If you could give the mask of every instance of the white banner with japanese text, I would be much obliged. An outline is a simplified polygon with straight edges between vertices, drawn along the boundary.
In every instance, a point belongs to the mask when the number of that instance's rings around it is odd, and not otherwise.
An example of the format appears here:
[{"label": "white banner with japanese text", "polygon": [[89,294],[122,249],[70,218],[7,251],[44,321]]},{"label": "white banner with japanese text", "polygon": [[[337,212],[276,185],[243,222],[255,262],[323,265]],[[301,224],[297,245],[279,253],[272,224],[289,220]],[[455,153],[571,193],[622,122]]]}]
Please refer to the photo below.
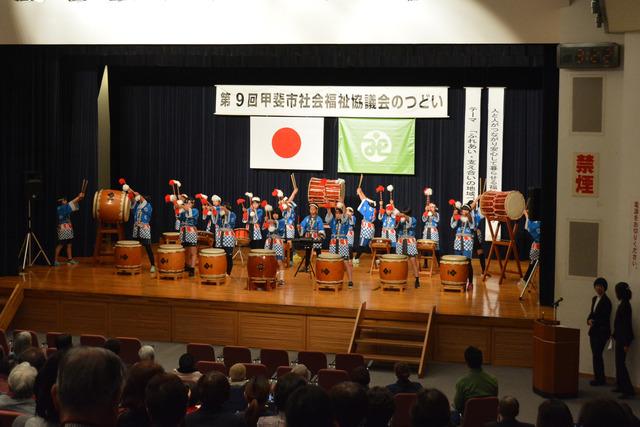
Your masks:
[{"label": "white banner with japanese text", "polygon": [[629,271],[630,275],[634,275],[638,270],[640,262],[640,243],[639,239],[640,223],[640,201],[634,200],[632,205],[632,209],[631,216],[632,220],[631,241],[630,254]]},{"label": "white banner with japanese text", "polygon": [[215,115],[254,116],[281,116],[375,118],[448,118],[448,87],[405,87],[383,86],[366,87],[362,86],[349,87],[343,86],[278,86],[256,85],[216,85]]},{"label": "white banner with japanese text", "polygon": [[464,139],[463,181],[462,196],[461,200],[465,203],[470,200],[474,200],[478,194],[480,143],[481,103],[481,88],[470,87],[465,89],[465,106]]},{"label": "white banner with japanese text", "polygon": [[[487,127],[486,191],[502,191],[502,186],[503,141],[504,121],[504,96],[505,88],[497,87],[489,87],[488,92]],[[500,231],[499,222],[493,220],[494,230],[497,229],[496,238],[500,240]],[[485,232],[488,240],[492,239],[487,226]]]}]

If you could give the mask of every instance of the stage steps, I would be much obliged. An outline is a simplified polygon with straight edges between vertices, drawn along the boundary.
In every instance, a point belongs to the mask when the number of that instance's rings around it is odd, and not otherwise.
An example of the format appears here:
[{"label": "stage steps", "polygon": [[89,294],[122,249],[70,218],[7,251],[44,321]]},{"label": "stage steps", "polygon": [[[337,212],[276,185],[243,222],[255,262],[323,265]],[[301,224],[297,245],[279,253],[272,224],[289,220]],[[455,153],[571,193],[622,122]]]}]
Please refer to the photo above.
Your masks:
[{"label": "stage steps", "polygon": [[24,299],[24,294],[23,283],[19,282],[14,288],[8,296],[0,296],[0,303],[1,307],[0,316],[0,330],[7,330]]},{"label": "stage steps", "polygon": [[368,318],[366,307],[366,302],[363,302],[358,310],[349,347],[349,353],[359,353],[368,361],[389,363],[402,362],[418,366],[418,377],[424,377],[429,340],[432,322],[435,312],[435,306],[427,313],[425,322],[419,322],[395,320],[384,320]]}]

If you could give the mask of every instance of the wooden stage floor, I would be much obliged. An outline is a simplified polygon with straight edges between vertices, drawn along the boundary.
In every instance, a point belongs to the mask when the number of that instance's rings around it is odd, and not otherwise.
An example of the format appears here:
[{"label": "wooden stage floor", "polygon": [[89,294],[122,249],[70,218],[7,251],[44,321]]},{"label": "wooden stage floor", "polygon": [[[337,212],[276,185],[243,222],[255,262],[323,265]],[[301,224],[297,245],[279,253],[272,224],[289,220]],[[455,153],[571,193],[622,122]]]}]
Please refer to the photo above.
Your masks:
[{"label": "wooden stage floor", "polygon": [[[231,276],[224,285],[202,285],[197,277],[169,280],[150,277],[148,264],[141,275],[116,275],[113,265],[103,264],[94,265],[91,259],[80,259],[80,265],[30,268],[24,276],[0,277],[0,289],[6,293],[18,283],[23,282],[24,301],[11,326],[40,332],[63,331],[74,334],[93,333],[109,336],[135,336],[145,340],[180,342],[207,342],[220,345],[241,345],[258,348],[271,347],[298,350],[304,349],[331,352],[346,352],[357,310],[364,301],[372,317],[387,322],[424,322],[434,304],[436,314],[430,353],[433,359],[441,361],[462,361],[462,353],[468,344],[482,348],[489,363],[517,366],[530,366],[532,321],[543,313],[549,318],[552,309],[538,306],[536,291],[528,293],[523,301],[518,300],[521,289],[513,275],[499,285],[497,271],[485,283],[476,274],[473,290],[463,293],[442,291],[439,276],[421,275],[421,288],[415,290],[410,279],[406,292],[380,290],[377,273],[369,274],[370,256],[363,255],[360,265],[354,268],[354,288],[335,292],[315,289],[309,273],[300,273],[294,278],[295,268],[286,269],[285,286],[269,292],[246,290],[247,267],[236,261]],[[474,272],[480,272],[480,265],[474,265]]]}]

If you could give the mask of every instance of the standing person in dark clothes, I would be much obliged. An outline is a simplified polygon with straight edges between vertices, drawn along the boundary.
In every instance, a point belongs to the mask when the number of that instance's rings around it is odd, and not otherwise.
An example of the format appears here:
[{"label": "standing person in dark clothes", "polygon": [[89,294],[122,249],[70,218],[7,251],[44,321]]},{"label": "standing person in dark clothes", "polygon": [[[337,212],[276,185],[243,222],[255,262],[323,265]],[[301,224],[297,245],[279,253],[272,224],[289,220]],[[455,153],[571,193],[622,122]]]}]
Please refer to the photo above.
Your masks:
[{"label": "standing person in dark clothes", "polygon": [[628,284],[624,282],[619,282],[615,287],[616,296],[620,302],[616,311],[614,322],[614,330],[612,336],[615,341],[616,387],[613,391],[622,393],[620,398],[629,398],[635,394],[634,388],[631,382],[625,361],[628,350],[634,338],[632,327],[632,309],[629,301],[630,301],[632,294]]},{"label": "standing person in dark clothes", "polygon": [[592,299],[590,312],[587,321],[589,328],[588,332],[592,354],[594,378],[590,383],[593,387],[606,384],[602,354],[611,335],[610,320],[611,311],[612,307],[611,302],[606,293],[608,286],[607,281],[603,278],[597,278],[593,284],[596,294]]}]

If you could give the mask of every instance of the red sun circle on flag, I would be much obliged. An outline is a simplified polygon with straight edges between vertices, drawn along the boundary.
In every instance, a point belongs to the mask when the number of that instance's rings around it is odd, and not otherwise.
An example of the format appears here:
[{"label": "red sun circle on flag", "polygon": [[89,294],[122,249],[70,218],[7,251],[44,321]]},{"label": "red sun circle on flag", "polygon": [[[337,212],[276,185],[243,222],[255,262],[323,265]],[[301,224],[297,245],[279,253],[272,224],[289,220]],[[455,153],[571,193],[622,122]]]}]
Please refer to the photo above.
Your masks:
[{"label": "red sun circle on flag", "polygon": [[296,155],[300,151],[301,145],[301,139],[299,134],[294,129],[287,127],[277,129],[272,138],[272,146],[275,153],[282,158],[290,158]]}]

